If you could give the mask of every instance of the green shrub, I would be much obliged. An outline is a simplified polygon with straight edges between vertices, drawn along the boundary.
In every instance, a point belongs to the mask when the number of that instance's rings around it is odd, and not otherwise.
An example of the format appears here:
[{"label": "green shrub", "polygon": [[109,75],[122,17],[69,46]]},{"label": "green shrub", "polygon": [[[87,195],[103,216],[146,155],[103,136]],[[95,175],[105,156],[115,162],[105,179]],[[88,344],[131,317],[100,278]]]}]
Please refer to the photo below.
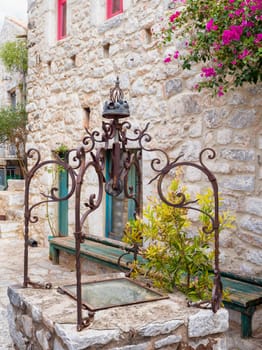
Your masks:
[{"label": "green shrub", "polygon": [[[152,281],[155,287],[161,288],[169,292],[173,292],[175,288],[185,293],[191,300],[204,299],[210,298],[213,284],[213,280],[210,272],[213,266],[214,256],[213,241],[214,243],[214,233],[208,233],[203,232],[203,227],[209,231],[213,228],[209,216],[201,212],[199,216],[201,227],[194,223],[193,225],[189,217],[189,209],[170,206],[163,202],[152,200],[150,205],[143,212],[144,219],[133,220],[127,223],[124,237],[124,241],[130,244],[141,244],[144,239],[144,248],[139,249],[147,262],[140,266],[137,261],[135,263],[134,274],[143,273],[147,275]],[[213,214],[213,194],[211,190],[207,190],[204,194],[197,195],[199,209],[212,216]],[[189,194],[185,192],[185,188],[181,189],[178,180],[173,180],[166,198],[172,203],[176,204],[182,199],[178,195],[182,190],[187,200],[190,200]],[[227,212],[223,212],[220,217],[220,229],[232,227],[233,218]]]}]

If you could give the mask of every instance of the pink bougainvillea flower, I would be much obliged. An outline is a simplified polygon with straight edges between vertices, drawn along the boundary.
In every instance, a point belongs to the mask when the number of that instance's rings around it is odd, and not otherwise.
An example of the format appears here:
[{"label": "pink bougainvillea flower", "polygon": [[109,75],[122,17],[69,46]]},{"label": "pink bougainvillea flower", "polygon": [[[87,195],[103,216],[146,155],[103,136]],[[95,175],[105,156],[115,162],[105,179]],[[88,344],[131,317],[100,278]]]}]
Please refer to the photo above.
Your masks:
[{"label": "pink bougainvillea flower", "polygon": [[257,44],[261,41],[262,41],[262,33],[260,33],[256,35],[254,42]]},{"label": "pink bougainvillea flower", "polygon": [[212,17],[206,25],[206,29],[208,32],[212,30],[213,22],[214,24],[214,20]]},{"label": "pink bougainvillea flower", "polygon": [[164,63],[168,63],[171,62],[171,57],[169,56],[164,59]]},{"label": "pink bougainvillea flower", "polygon": [[206,30],[209,32],[213,30],[214,30],[214,31],[218,29],[218,27],[215,23],[214,25],[214,18],[212,18],[207,22],[206,26]]},{"label": "pink bougainvillea flower", "polygon": [[218,67],[221,68],[223,67],[223,63],[218,63]]},{"label": "pink bougainvillea flower", "polygon": [[243,31],[243,28],[239,25],[233,25],[229,27],[231,28],[230,29],[234,34],[236,39],[234,40],[239,40],[241,35],[242,35]]},{"label": "pink bougainvillea flower", "polygon": [[224,30],[223,34],[222,35],[222,40],[224,45],[226,45],[230,44],[233,39],[233,33],[229,30]]},{"label": "pink bougainvillea flower", "polygon": [[214,68],[212,67],[203,67],[202,70],[203,74],[204,72],[205,77],[209,77],[216,76],[216,73]]},{"label": "pink bougainvillea flower", "polygon": [[218,96],[220,97],[224,95],[223,88],[223,86],[220,86],[218,92]]},{"label": "pink bougainvillea flower", "polygon": [[172,23],[173,23],[175,19],[179,17],[180,13],[181,12],[177,11],[169,17],[169,21]]},{"label": "pink bougainvillea flower", "polygon": [[237,63],[238,62],[234,59],[231,63],[232,65],[236,65]]},{"label": "pink bougainvillea flower", "polygon": [[244,20],[243,20],[241,24],[243,27],[247,27],[250,28],[254,26],[254,23],[250,21]]},{"label": "pink bougainvillea flower", "polygon": [[240,16],[244,11],[243,9],[237,9],[234,13],[236,16]]},{"label": "pink bougainvillea flower", "polygon": [[214,20],[215,19],[211,18],[206,25],[206,29],[209,33],[211,31],[215,31],[219,28],[218,27],[217,25],[214,25]]},{"label": "pink bougainvillea flower", "polygon": [[243,59],[251,54],[249,52],[247,49],[244,49],[242,53],[238,56],[239,59]]},{"label": "pink bougainvillea flower", "polygon": [[174,56],[173,55],[174,59],[178,59],[179,55],[179,51],[175,51]]},{"label": "pink bougainvillea flower", "polygon": [[233,25],[234,26],[230,26],[230,28],[226,30],[222,33],[222,40],[224,45],[228,45],[229,44],[234,40],[239,41],[241,36],[243,32],[243,28],[241,26]]},{"label": "pink bougainvillea flower", "polygon": [[213,45],[214,50],[216,51],[220,50],[221,46],[219,43],[215,42]]}]

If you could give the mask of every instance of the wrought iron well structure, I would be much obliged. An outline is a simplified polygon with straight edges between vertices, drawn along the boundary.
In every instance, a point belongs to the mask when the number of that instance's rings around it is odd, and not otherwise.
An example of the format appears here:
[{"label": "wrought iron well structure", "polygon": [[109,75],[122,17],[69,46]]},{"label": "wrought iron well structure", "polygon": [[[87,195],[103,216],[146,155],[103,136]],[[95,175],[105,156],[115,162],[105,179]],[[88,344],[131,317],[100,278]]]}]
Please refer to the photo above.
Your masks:
[{"label": "wrought iron well structure", "polygon": [[[214,313],[219,309],[222,297],[222,287],[219,266],[219,210],[218,187],[216,178],[206,165],[203,158],[215,159],[215,151],[210,148],[205,148],[200,152],[198,162],[185,161],[181,159],[183,155],[179,156],[173,161],[166,152],[157,148],[150,148],[151,137],[148,131],[149,123],[142,129],[132,129],[131,123],[124,119],[129,117],[129,107],[125,99],[117,78],[115,87],[110,90],[110,100],[105,103],[103,113],[102,132],[85,130],[87,134],[83,140],[83,145],[78,148],[68,151],[68,158],[73,159],[72,165],[57,156],[53,159],[42,161],[40,153],[36,148],[29,149],[27,153],[28,160],[30,160],[31,166],[25,177],[25,202],[24,249],[24,279],[23,286],[26,288],[30,286],[40,287],[29,279],[28,268],[29,225],[37,223],[39,217],[34,214],[34,210],[43,203],[64,201],[75,195],[75,244],[77,304],[77,327],[79,331],[90,324],[90,317],[83,318],[82,311],[80,245],[86,237],[83,231],[83,226],[89,215],[97,209],[101,204],[104,192],[112,196],[117,196],[123,192],[125,197],[134,201],[136,209],[134,215],[141,214],[140,200],[141,190],[141,176],[140,163],[143,152],[152,152],[160,155],[151,160],[151,167],[153,174],[151,182],[155,181],[157,185],[157,192],[161,200],[168,205],[177,208],[183,208],[195,210],[203,213],[209,217],[211,222],[211,229],[203,228],[206,234],[214,233],[214,249],[215,253],[214,264],[214,283],[211,304]],[[176,203],[170,201],[165,194],[163,188],[163,182],[176,168],[185,166],[196,168],[205,175],[212,187],[214,204],[214,217],[194,206],[197,201],[193,200],[188,201],[183,193],[178,193]],[[40,169],[52,165],[56,165],[65,169],[70,179],[70,187],[66,196],[58,197],[58,189],[54,187],[48,194],[40,193],[42,198],[38,203],[30,203],[30,191],[32,180]],[[97,178],[97,193],[91,195],[84,200],[85,209],[84,213],[80,213],[82,187],[84,178],[91,169],[95,171]],[[128,185],[128,175],[131,167],[135,167],[138,175],[138,191]],[[105,179],[105,171],[106,153],[108,149],[112,149],[112,162],[109,179]],[[129,144],[136,145],[136,152],[131,152],[129,148]],[[133,248],[135,258],[137,253],[137,247]],[[44,287],[51,288],[50,284]]]}]

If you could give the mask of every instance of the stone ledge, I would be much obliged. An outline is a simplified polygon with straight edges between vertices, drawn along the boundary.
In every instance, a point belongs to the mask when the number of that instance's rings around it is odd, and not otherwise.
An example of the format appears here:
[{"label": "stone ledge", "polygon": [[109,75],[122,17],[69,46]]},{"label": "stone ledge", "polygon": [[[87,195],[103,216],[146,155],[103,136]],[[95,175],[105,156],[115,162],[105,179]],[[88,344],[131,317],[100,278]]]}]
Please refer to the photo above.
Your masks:
[{"label": "stone ledge", "polygon": [[[196,349],[202,343],[204,349],[224,349],[217,344],[223,343],[223,332],[227,330],[228,324],[228,312],[222,308],[216,315],[209,310],[200,310],[196,308],[188,308],[185,297],[179,293],[171,295],[169,299],[98,311],[95,313],[94,320],[89,327],[80,332],[76,331],[76,302],[66,295],[61,295],[54,289],[48,290],[25,288],[18,286],[8,287],[8,294],[10,302],[8,309],[8,314],[10,333],[15,345],[21,350],[27,349],[29,344],[37,350],[83,350],[87,349],[122,350],[145,350],[154,349],[177,350],[181,345],[185,349]],[[82,316],[86,316],[85,310]]]}]

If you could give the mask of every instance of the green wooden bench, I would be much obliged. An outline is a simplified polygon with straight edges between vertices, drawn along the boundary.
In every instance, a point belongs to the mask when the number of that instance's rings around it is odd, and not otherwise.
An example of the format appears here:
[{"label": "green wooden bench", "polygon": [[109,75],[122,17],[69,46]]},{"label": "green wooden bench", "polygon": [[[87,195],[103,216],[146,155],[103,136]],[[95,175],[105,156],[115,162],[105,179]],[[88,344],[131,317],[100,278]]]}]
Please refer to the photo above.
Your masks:
[{"label": "green wooden bench", "polygon": [[[257,278],[248,278],[227,272],[221,272],[223,286],[229,293],[229,300],[223,300],[224,306],[228,309],[236,310],[241,313],[241,337],[246,338],[252,336],[252,317],[258,305],[262,304],[262,280]],[[118,270],[121,269],[128,271],[127,263],[133,261],[133,254],[129,253],[122,258],[119,267],[118,262],[121,255],[125,253],[126,249],[131,247],[121,242],[105,238],[105,239],[92,236],[88,236],[84,243],[81,244],[80,256],[95,262]],[[49,239],[50,247],[50,257],[54,264],[59,264],[59,252],[62,251],[75,255],[75,241],[73,237],[52,237]],[[142,262],[144,259],[140,256],[138,256],[138,260]]]},{"label": "green wooden bench", "polygon": [[[128,263],[133,262],[133,256],[132,252],[128,253],[132,249],[132,247],[120,242],[114,240],[108,239],[99,238],[94,236],[89,236],[81,245],[80,252],[80,256],[94,262],[110,267],[114,269],[122,269],[128,271]],[[49,237],[50,253],[50,257],[54,264],[59,264],[59,255],[60,251],[75,255],[75,239],[72,237]],[[125,252],[127,254],[122,257],[120,261],[120,267],[118,262],[120,258]],[[144,259],[140,256],[137,256],[138,260],[142,261]]]},{"label": "green wooden bench", "polygon": [[262,304],[262,280],[258,278],[245,277],[228,272],[221,272],[223,287],[225,289],[229,292],[229,300],[223,300],[224,306],[229,309],[235,310],[241,313],[241,337],[247,338],[252,336],[252,318],[257,306]]}]

